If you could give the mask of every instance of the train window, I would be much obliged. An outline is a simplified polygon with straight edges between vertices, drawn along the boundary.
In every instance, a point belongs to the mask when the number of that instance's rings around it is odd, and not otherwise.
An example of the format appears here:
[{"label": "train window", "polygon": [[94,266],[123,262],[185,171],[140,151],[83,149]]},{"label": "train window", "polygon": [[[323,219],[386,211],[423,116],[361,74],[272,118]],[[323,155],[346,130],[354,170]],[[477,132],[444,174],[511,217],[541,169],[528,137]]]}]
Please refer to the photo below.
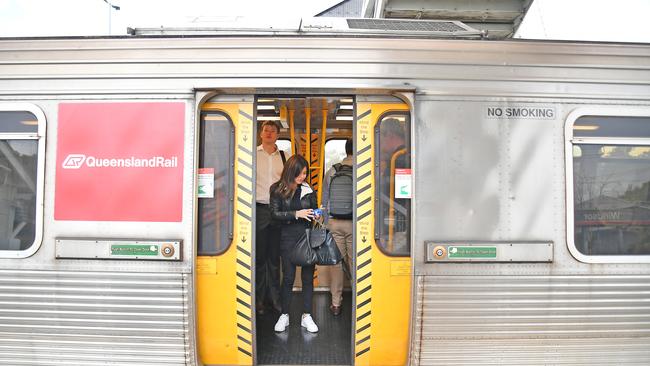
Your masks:
[{"label": "train window", "polygon": [[585,256],[605,256],[602,261],[616,261],[624,256],[650,255],[650,117],[643,117],[586,116],[576,119],[572,127],[571,155],[572,159],[573,233],[573,249]]},{"label": "train window", "polygon": [[202,112],[200,124],[199,174],[204,178],[212,181],[212,192],[200,192],[198,203],[198,255],[203,256],[220,254],[226,251],[232,240],[232,225],[233,221],[232,212],[232,201],[234,147],[234,126],[226,114],[216,111]]},{"label": "train window", "polygon": [[42,235],[42,199],[44,155],[45,120],[44,114],[36,106],[24,104],[2,104],[0,110],[0,257],[27,257],[31,255],[38,249]]},{"label": "train window", "polygon": [[376,207],[377,223],[375,227],[375,236],[381,249],[387,254],[397,256],[410,256],[410,219],[411,198],[401,198],[398,190],[396,192],[396,175],[400,172],[411,168],[409,132],[410,121],[408,113],[396,112],[383,115],[375,126],[376,144],[377,167],[376,178],[378,183],[376,192],[377,202]]},{"label": "train window", "polygon": [[2,111],[0,118],[0,133],[38,133],[38,122],[33,113],[26,111]]},{"label": "train window", "polygon": [[328,172],[331,167],[335,164],[341,162],[347,155],[345,151],[345,147],[346,139],[330,139],[326,141],[325,145],[325,149],[324,162],[325,160],[324,172]]},{"label": "train window", "polygon": [[573,137],[593,137],[616,138],[650,138],[650,124],[647,117],[621,117],[609,116],[607,117],[585,116],[577,119],[573,126]]},{"label": "train window", "polygon": [[[285,151],[286,155],[287,154],[286,158],[288,159],[291,154],[291,144],[290,140],[286,139],[279,139],[275,142],[279,150]],[[258,147],[261,143],[261,141],[259,145],[258,143]]]}]

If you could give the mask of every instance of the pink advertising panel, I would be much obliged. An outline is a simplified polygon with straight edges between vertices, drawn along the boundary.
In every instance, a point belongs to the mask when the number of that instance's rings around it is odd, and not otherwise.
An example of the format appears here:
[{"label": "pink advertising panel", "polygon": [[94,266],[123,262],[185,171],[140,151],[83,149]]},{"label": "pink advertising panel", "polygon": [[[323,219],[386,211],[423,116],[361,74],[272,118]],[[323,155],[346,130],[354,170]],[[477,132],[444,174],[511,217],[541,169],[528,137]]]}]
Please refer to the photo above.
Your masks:
[{"label": "pink advertising panel", "polygon": [[182,218],[183,151],[184,135],[185,104],[177,102],[155,103],[60,103],[59,108],[57,139],[55,206],[55,220],[107,221],[180,222]]}]

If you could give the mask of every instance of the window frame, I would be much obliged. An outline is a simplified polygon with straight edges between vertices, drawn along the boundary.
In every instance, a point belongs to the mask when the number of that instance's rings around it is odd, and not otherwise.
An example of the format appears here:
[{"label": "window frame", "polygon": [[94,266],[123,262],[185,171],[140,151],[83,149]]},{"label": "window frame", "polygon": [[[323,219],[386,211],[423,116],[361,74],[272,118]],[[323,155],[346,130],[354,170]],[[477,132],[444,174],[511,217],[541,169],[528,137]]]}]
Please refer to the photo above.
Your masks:
[{"label": "window frame", "polygon": [[35,230],[34,242],[27,249],[21,250],[0,250],[0,258],[27,258],[35,254],[42,247],[43,232],[44,212],[43,208],[44,204],[44,195],[45,155],[46,135],[47,127],[45,115],[41,108],[34,104],[28,103],[17,102],[15,103],[0,103],[0,112],[28,112],[34,115],[38,122],[37,132],[0,133],[0,139],[7,140],[37,140],[37,161],[36,184]]},{"label": "window frame", "polygon": [[[196,229],[196,250],[197,256],[206,257],[213,257],[222,255],[230,249],[234,241],[234,198],[235,190],[234,185],[235,179],[234,175],[235,171],[235,150],[236,146],[235,130],[235,126],[232,119],[226,111],[220,110],[208,110],[200,112],[199,119],[199,130],[198,143],[201,144],[203,123],[205,114],[217,114],[223,117],[228,121],[230,129],[230,140],[232,148],[228,151],[229,167],[229,174],[228,211],[228,238],[230,242],[220,250],[208,253],[199,252],[199,239],[198,234],[200,229],[198,218],[200,214],[199,210],[200,206],[198,200],[201,200],[196,192],[196,207],[197,212]],[[201,161],[200,157],[201,155],[199,146],[197,146],[197,172],[196,179],[198,179],[198,168],[200,168]]]},{"label": "window frame", "polygon": [[650,146],[650,138],[592,137],[573,137],[573,126],[579,118],[588,116],[609,117],[645,117],[650,118],[650,108],[620,106],[622,107],[584,107],[578,108],[569,113],[565,123],[565,139],[566,193],[566,226],[567,244],[569,251],[574,258],[581,262],[588,263],[650,263],[650,254],[646,255],[587,255],[579,251],[575,244],[575,222],[574,189],[573,145],[597,145],[605,144],[616,145],[627,145]]}]

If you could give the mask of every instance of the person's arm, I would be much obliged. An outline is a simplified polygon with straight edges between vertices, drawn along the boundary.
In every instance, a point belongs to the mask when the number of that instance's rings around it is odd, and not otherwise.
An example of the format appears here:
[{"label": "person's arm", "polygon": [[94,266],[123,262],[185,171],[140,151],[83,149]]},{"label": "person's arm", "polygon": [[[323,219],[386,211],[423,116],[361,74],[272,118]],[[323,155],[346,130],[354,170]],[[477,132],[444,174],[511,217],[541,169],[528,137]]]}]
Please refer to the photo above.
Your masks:
[{"label": "person's arm", "polygon": [[272,193],[270,199],[269,205],[272,219],[283,222],[295,220],[296,218],[296,212],[292,210],[283,210],[282,205],[282,198],[278,195]]},{"label": "person's arm", "polygon": [[[272,219],[284,222],[296,220],[300,218],[309,221],[313,220],[313,212],[312,208],[304,209],[296,211],[294,210],[283,210],[282,199],[279,195],[272,193],[270,199],[269,205]],[[314,208],[316,204],[316,200],[314,200]]]}]

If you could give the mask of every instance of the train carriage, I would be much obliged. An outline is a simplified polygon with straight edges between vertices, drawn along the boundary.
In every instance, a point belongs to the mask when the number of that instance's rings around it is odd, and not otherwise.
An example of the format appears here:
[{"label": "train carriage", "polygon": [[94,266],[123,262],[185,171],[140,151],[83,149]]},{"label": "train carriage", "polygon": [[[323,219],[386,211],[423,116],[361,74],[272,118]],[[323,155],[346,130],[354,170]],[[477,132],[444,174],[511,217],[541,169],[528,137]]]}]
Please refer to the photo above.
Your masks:
[{"label": "train carriage", "polygon": [[[10,365],[239,365],[268,364],[409,365],[459,364],[647,364],[650,360],[650,244],[646,217],[650,192],[650,46],[633,44],[432,39],[423,35],[411,37],[295,33],[260,35],[139,35],[105,38],[0,39],[0,345],[0,363]],[[302,333],[297,324],[284,336],[272,333],[268,318],[255,316],[255,152],[259,124],[268,119],[282,124],[281,143],[288,151],[306,156],[311,164],[309,182],[318,190],[327,167],[336,161],[342,139],[354,139],[354,257],[341,318],[328,314],[328,267],[317,268],[315,317],[322,329],[317,335]]]}]

